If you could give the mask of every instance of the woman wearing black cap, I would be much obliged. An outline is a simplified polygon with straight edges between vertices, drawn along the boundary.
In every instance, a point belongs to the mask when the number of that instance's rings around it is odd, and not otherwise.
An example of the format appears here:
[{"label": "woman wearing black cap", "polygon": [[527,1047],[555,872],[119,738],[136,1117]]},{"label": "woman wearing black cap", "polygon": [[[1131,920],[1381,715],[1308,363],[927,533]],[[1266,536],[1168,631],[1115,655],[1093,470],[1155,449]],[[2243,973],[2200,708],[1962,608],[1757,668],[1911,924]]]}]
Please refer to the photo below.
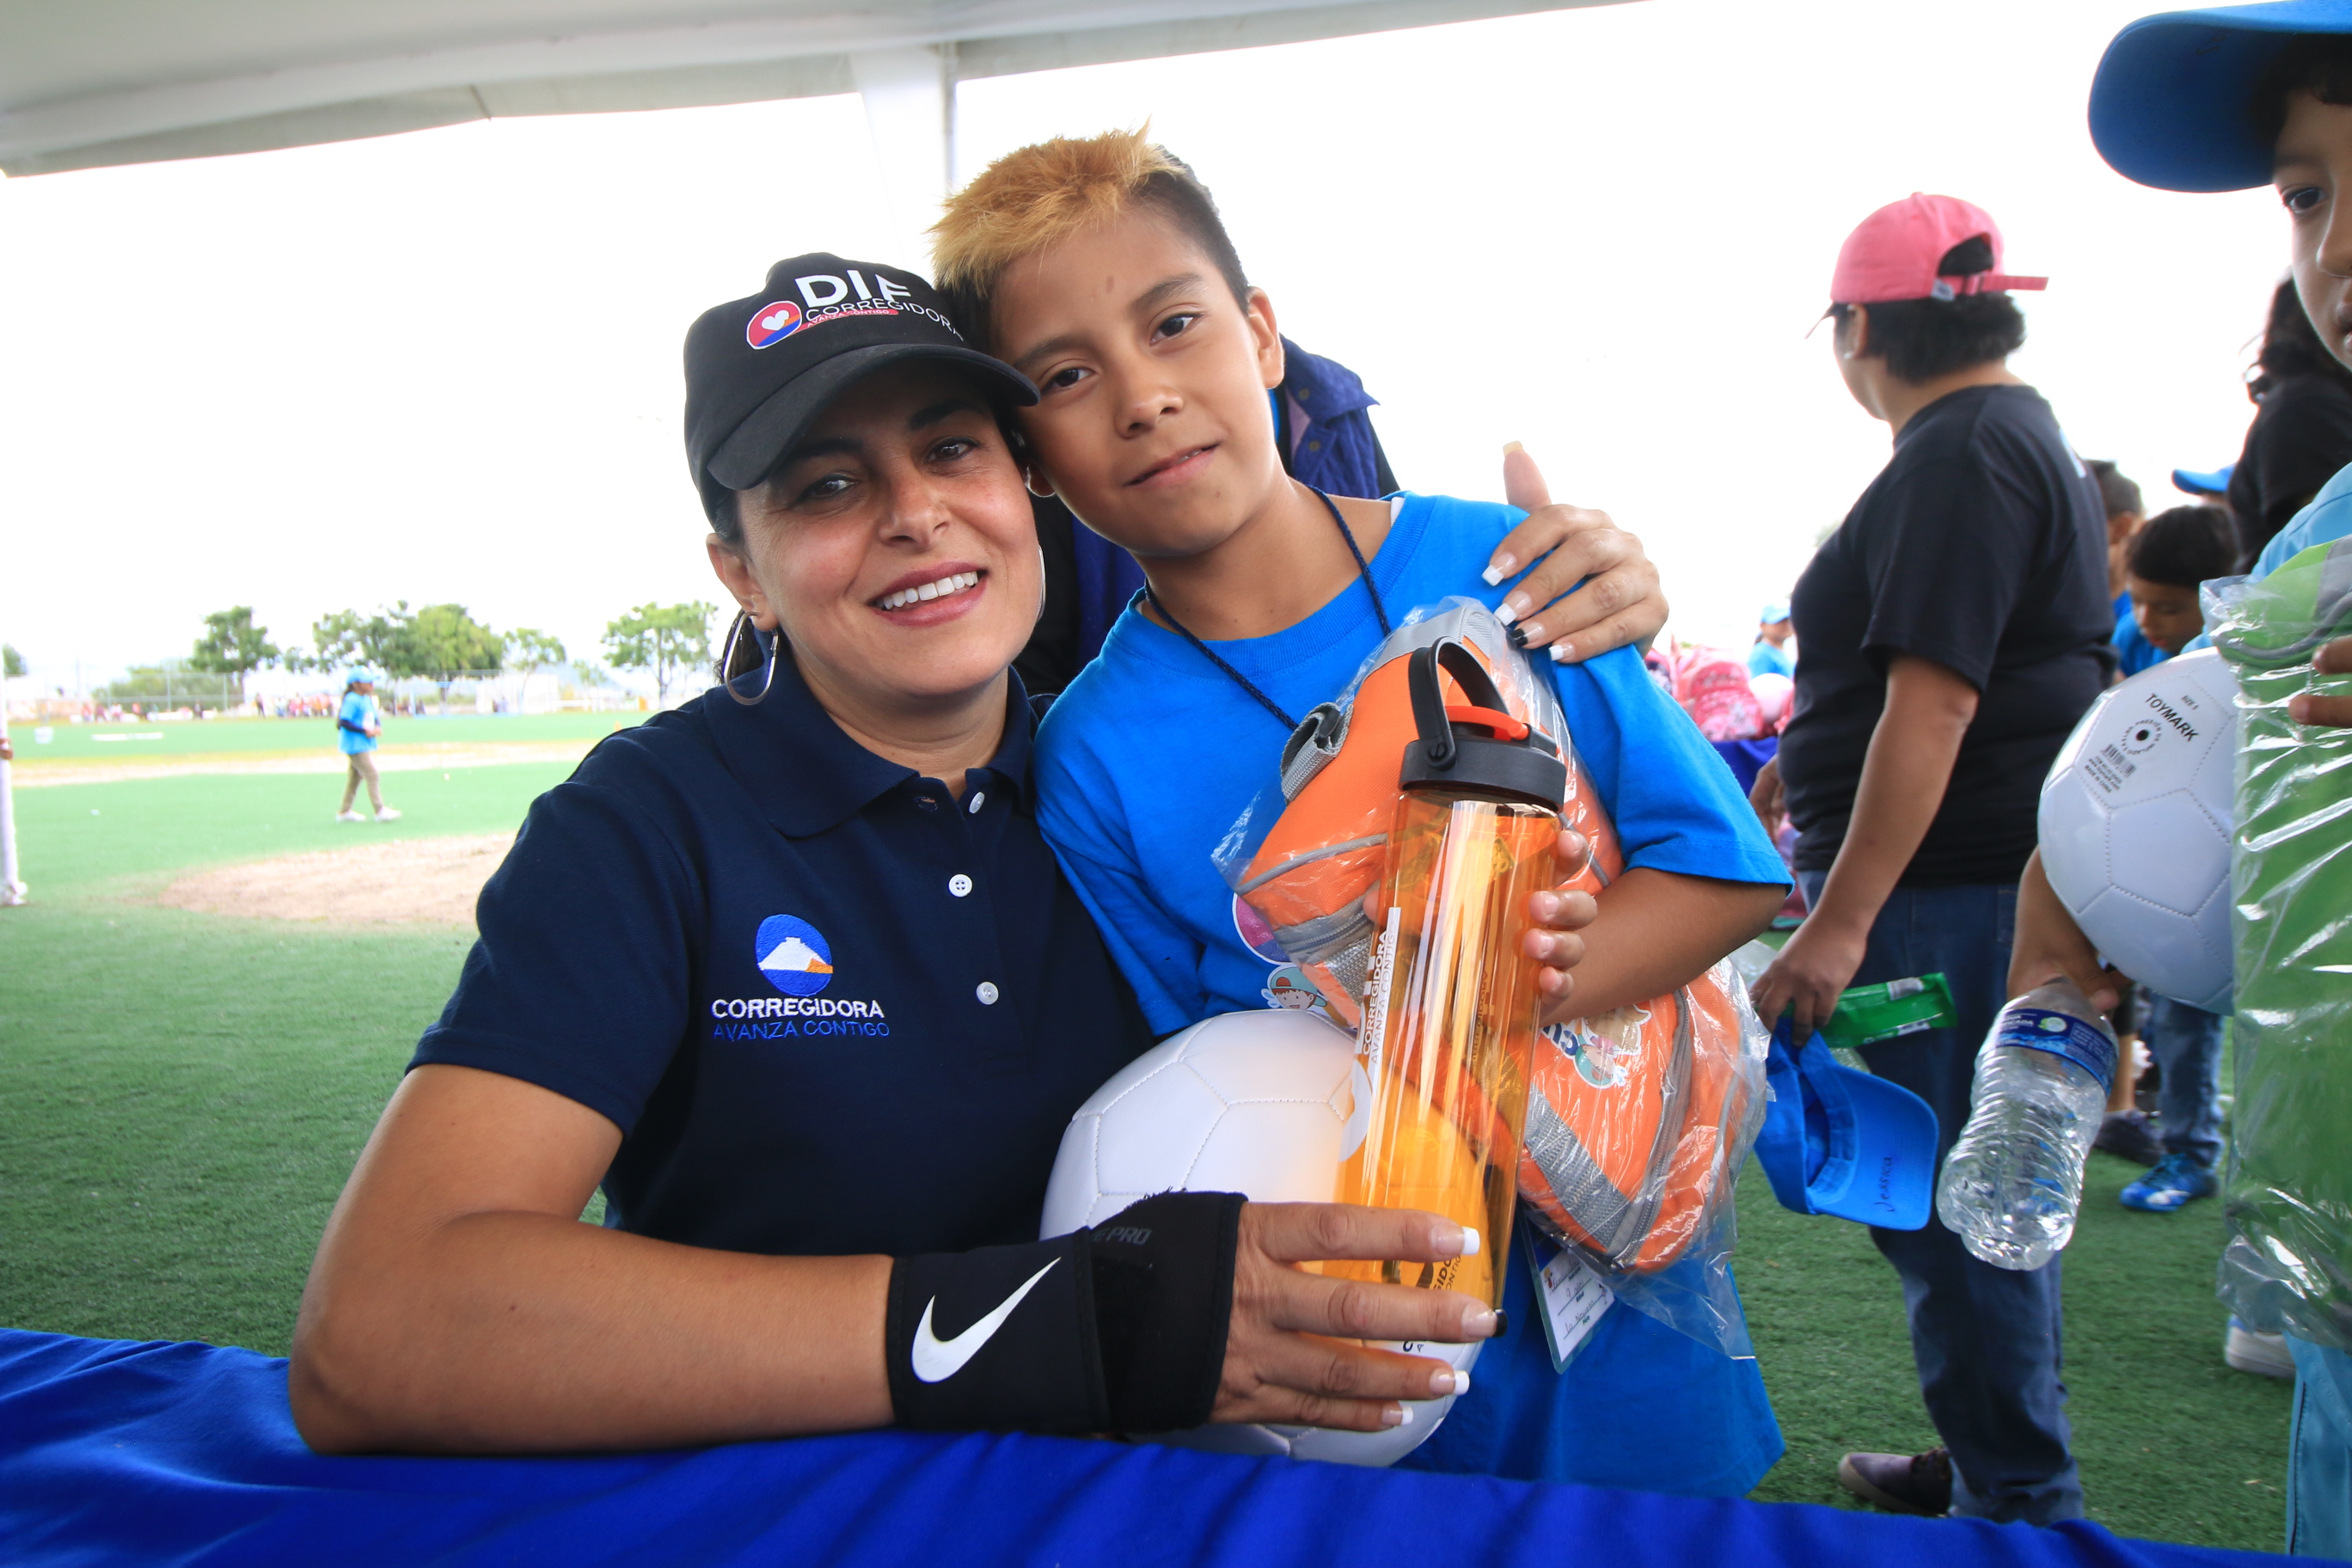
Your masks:
[{"label": "woman wearing black cap", "polygon": [[[1064,1124],[1080,1101],[1150,1042],[1132,1000],[1035,828],[1027,792],[1031,707],[1009,668],[1038,617],[1039,546],[998,410],[1035,397],[1017,373],[962,347],[920,278],[819,255],[777,266],[761,293],[708,311],[688,339],[688,454],[711,521],[710,560],[744,610],[730,645],[730,686],[610,739],[533,811],[478,907],[479,940],[330,1220],[298,1323],[289,1384],[297,1424],[315,1447],[484,1451],[646,1447],[888,1425],[1087,1432],[1273,1420],[1377,1430],[1468,1381],[1441,1362],[1363,1350],[1315,1336],[1463,1342],[1496,1332],[1496,1313],[1462,1294],[1331,1281],[1288,1266],[1307,1258],[1450,1258],[1479,1240],[1438,1216],[1170,1194],[1127,1211],[1113,1228],[1037,1243],[1038,1205]],[[602,1229],[576,1219],[600,1184],[609,1205]],[[1574,941],[1538,937],[1567,966]]]}]

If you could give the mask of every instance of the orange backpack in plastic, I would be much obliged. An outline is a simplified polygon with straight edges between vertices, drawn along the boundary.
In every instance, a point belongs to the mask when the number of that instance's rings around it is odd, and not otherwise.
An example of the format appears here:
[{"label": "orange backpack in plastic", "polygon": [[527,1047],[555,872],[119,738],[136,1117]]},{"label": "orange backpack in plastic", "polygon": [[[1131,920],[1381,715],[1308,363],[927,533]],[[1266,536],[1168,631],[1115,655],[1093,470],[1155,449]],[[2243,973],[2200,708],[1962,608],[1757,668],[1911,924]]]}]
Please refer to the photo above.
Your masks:
[{"label": "orange backpack in plastic", "polygon": [[[1764,1077],[1760,1037],[1728,965],[1719,965],[1671,993],[1593,1018],[1578,1018],[1542,1031],[1533,1064],[1518,1189],[1546,1231],[1614,1269],[1651,1272],[1679,1259],[1720,1216],[1761,1117]],[[1220,852],[1219,862],[1238,895],[1264,918],[1286,955],[1309,977],[1338,1023],[1359,1028],[1377,931],[1362,904],[1379,882],[1398,795],[1400,758],[1418,735],[1405,686],[1408,655],[1445,637],[1465,643],[1494,679],[1514,717],[1559,740],[1565,728],[1555,700],[1484,606],[1464,599],[1401,627],[1374,653],[1349,696],[1309,713],[1284,748],[1280,814],[1244,859],[1247,818]],[[1562,821],[1591,845],[1590,861],[1562,886],[1596,894],[1623,870],[1623,857],[1616,832],[1571,749]],[[1447,676],[1446,701],[1465,700]]]}]

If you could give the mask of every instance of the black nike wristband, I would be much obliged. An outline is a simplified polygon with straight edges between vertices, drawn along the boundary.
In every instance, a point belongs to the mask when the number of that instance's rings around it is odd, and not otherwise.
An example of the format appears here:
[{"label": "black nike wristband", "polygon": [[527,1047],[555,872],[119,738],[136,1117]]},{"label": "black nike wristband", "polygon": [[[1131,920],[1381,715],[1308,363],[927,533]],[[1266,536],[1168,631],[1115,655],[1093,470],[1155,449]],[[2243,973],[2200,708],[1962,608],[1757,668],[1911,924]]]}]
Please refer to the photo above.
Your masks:
[{"label": "black nike wristband", "polygon": [[1066,1434],[1100,1433],[1112,1425],[1098,1347],[1089,1239],[1084,1232],[1039,1243],[894,1259],[885,1322],[887,1370],[894,1414],[901,1427],[936,1430],[1011,1430]]},{"label": "black nike wristband", "polygon": [[1034,1244],[897,1258],[889,1282],[886,1320],[886,1367],[897,1424],[915,1430],[1013,1430],[1065,1434],[1168,1432],[1204,1424],[1214,1406],[1229,1331],[1241,1194],[1171,1192],[1143,1200],[1096,1228]]},{"label": "black nike wristband", "polygon": [[1097,1332],[1113,1430],[1152,1435],[1201,1426],[1210,1419],[1219,1387],[1230,1327],[1242,1194],[1217,1193],[1167,1193],[1140,1201],[1089,1232]]}]

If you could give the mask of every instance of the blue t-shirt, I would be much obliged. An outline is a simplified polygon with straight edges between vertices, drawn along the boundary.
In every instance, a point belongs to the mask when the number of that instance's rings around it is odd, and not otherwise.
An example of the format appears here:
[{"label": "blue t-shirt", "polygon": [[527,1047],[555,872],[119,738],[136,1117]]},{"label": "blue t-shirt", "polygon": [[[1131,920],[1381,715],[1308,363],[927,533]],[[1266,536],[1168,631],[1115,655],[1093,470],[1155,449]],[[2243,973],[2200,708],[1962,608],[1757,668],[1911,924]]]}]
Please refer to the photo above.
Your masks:
[{"label": "blue t-shirt", "polygon": [[377,747],[377,738],[365,732],[368,726],[375,721],[377,704],[374,697],[353,690],[345,690],[340,706],[338,719],[338,740],[341,752],[348,755],[372,751]]},{"label": "blue t-shirt", "polygon": [[[2263,550],[2247,575],[2256,580],[2269,576],[2293,556],[2315,545],[2325,544],[2352,533],[2352,465],[2347,465],[2337,472]],[[2202,632],[2183,647],[2185,652],[2211,647],[2210,637]]]},{"label": "blue t-shirt", "polygon": [[913,1254],[1034,1241],[1046,1183],[1067,1121],[1085,1099],[1150,1043],[1132,1000],[1034,825],[1030,776],[1032,716],[1014,679],[1000,751],[956,798],[941,784],[859,747],[816,704],[787,659],[762,704],[746,709],[716,691],[604,741],[569,780],[535,801],[513,849],[480,894],[478,939],[440,1021],[425,1032],[412,1064],[455,1063],[523,1079],[575,1100],[616,1124],[624,1137],[604,1181],[608,1226],[688,1245],[778,1255]]},{"label": "blue t-shirt", "polygon": [[[1276,772],[1286,731],[1195,647],[1130,608],[1048,717],[1039,735],[1040,824],[1135,989],[1154,1031],[1167,1034],[1216,1013],[1272,1005],[1286,960],[1267,940],[1253,947],[1210,852]],[[1626,1308],[1614,1308],[1565,1376],[1554,1376],[1516,1251],[1507,1289],[1515,1343],[1487,1349],[1469,1395],[1410,1463],[1424,1468],[1722,1495],[1743,1494],[1780,1453],[1780,1438],[1753,1361],[1732,1361]],[[1659,690],[1630,647],[1574,666],[1538,660],[1558,691],[1572,742],[1617,829],[1630,866],[1785,887],[1788,875],[1726,766],[1685,714]],[[1525,514],[1502,505],[1406,495],[1370,568],[1391,618],[1457,595],[1496,605],[1510,586],[1488,587],[1480,575],[1498,542]],[[1355,583],[1303,622],[1266,637],[1212,644],[1219,655],[1293,716],[1338,696],[1381,637],[1370,596]]]},{"label": "blue t-shirt", "polygon": [[1793,677],[1794,660],[1785,648],[1759,637],[1748,652],[1747,663],[1750,675],[1776,674],[1785,677]]},{"label": "blue t-shirt", "polygon": [[2117,617],[2111,642],[2116,651],[2119,674],[2126,677],[2137,674],[2161,662],[2169,656],[2147,640],[2141,632],[2133,611],[2129,593],[2117,595],[2116,602]]}]

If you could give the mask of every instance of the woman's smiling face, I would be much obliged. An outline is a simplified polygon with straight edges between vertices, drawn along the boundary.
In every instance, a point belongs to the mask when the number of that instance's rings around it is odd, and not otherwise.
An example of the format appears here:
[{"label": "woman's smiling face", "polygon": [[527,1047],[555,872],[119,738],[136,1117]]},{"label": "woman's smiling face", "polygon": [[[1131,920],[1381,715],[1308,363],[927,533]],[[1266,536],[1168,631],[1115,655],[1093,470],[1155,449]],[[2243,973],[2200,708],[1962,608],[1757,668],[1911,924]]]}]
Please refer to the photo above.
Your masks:
[{"label": "woman's smiling face", "polygon": [[967,697],[1003,674],[1031,636],[1043,603],[1043,569],[1027,495],[989,403],[968,375],[935,361],[888,366],[853,385],[821,416],[762,487],[737,493],[740,547],[711,539],[711,557],[720,576],[761,629],[782,628],[804,677],[818,689],[884,711]]}]

